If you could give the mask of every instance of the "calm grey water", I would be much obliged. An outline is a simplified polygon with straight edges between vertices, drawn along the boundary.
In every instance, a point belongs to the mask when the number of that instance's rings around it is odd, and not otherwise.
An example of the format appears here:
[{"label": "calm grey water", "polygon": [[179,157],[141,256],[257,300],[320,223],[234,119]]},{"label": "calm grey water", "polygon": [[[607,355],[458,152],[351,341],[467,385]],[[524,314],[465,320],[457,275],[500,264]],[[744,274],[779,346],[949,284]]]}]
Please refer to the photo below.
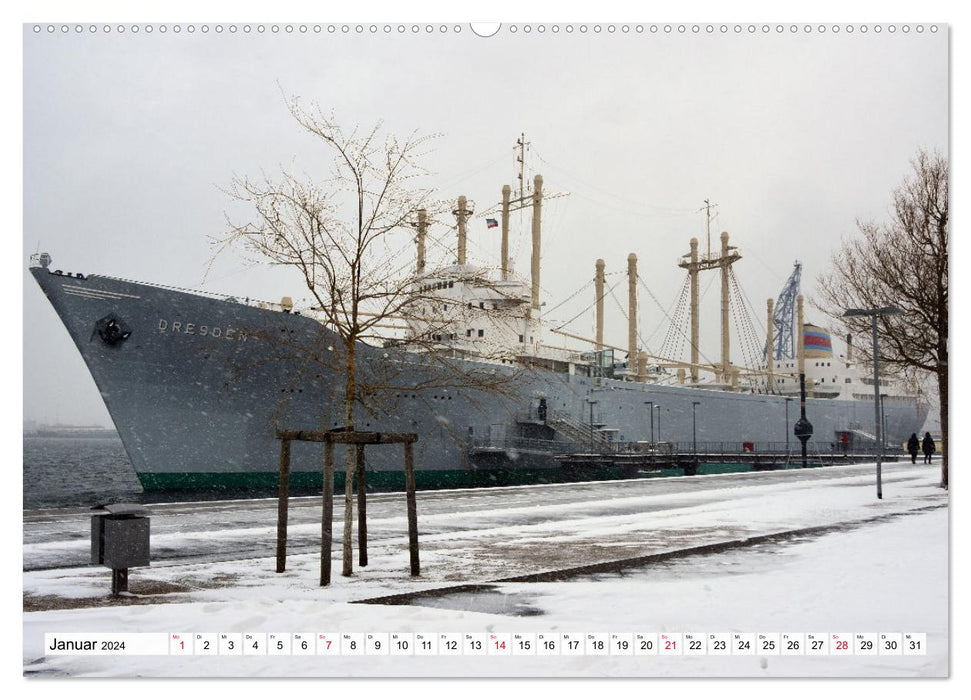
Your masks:
[{"label": "calm grey water", "polygon": [[116,437],[98,438],[54,437],[23,437],[23,507],[27,509],[62,506],[93,506],[104,503],[141,501],[142,490],[120,439]]},{"label": "calm grey water", "polygon": [[144,493],[119,437],[92,438],[64,437],[23,437],[23,509],[31,509],[72,506],[91,507],[107,503],[132,502],[143,503],[257,497],[266,497],[276,495],[270,491],[237,490],[218,492],[199,492],[177,491],[161,493]]}]

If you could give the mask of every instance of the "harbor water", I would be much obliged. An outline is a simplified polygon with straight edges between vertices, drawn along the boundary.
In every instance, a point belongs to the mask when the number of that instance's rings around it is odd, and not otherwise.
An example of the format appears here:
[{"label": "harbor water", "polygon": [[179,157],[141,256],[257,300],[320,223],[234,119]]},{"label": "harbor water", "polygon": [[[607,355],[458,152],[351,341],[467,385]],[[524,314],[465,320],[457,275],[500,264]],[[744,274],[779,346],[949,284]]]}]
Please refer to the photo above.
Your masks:
[{"label": "harbor water", "polygon": [[[236,498],[268,497],[276,494],[272,490],[178,491],[144,492],[119,437],[23,436],[23,509],[28,510],[63,507],[92,507],[103,504],[124,502],[147,503],[216,500]],[[311,495],[313,490],[301,493],[299,489],[291,489],[292,495]]]}]

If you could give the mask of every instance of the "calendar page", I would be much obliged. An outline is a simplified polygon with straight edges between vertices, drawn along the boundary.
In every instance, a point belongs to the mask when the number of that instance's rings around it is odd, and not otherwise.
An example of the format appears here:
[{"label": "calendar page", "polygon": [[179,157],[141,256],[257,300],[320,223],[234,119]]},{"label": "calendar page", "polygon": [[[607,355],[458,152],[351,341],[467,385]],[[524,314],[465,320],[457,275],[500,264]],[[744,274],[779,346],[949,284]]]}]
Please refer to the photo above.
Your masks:
[{"label": "calendar page", "polygon": [[23,675],[38,684],[54,678],[948,678],[950,664],[947,319],[951,26],[906,12],[913,21],[430,21],[251,21],[110,21],[79,9],[23,23]]}]

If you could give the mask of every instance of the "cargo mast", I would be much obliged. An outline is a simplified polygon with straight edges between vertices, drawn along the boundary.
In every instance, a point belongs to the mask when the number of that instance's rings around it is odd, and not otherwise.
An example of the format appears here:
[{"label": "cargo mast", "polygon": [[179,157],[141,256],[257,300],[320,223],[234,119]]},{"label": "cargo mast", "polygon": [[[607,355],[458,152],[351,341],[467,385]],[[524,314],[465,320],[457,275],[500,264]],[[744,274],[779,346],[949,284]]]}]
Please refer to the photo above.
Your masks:
[{"label": "cargo mast", "polygon": [[729,280],[731,273],[731,265],[742,258],[737,248],[728,244],[729,236],[727,232],[721,233],[721,250],[718,256],[712,255],[710,248],[710,229],[712,204],[705,199],[708,236],[708,252],[705,256],[699,257],[697,248],[699,243],[695,237],[690,240],[690,252],[683,256],[679,266],[687,270],[690,279],[691,355],[691,379],[694,384],[698,382],[699,342],[699,303],[698,272],[706,270],[721,269],[721,360],[719,366],[721,382],[731,382],[731,374],[729,324]]}]

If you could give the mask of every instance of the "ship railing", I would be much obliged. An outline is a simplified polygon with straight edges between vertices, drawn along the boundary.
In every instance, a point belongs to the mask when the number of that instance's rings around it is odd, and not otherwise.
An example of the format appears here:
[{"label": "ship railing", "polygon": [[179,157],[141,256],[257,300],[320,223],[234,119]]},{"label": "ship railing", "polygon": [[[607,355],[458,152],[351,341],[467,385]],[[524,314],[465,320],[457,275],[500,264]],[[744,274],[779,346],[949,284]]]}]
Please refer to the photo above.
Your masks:
[{"label": "ship railing", "polygon": [[520,450],[540,451],[551,454],[572,451],[576,448],[572,443],[560,440],[549,440],[534,438],[476,438],[471,441],[470,447],[474,449],[486,449],[511,451]]},{"label": "ship railing", "polygon": [[239,296],[225,293],[221,293],[208,290],[181,287],[151,282],[138,281],[104,274],[103,278],[132,284],[136,284],[154,288],[178,292],[241,304],[247,306],[262,308],[279,311],[284,311],[282,303],[269,301],[248,297],[239,298]]},{"label": "ship railing", "polygon": [[[788,442],[701,442],[683,441],[671,443],[671,453],[681,455],[715,456],[722,455],[737,456],[746,454],[761,455],[800,455],[802,445],[795,439]],[[857,456],[877,455],[878,450],[876,445],[850,445],[844,450],[843,446],[837,442],[827,442],[810,440],[807,444],[807,452],[814,455],[827,456],[841,456],[847,454]],[[903,453],[902,447],[894,444],[883,447],[879,452],[883,455],[898,455]]]},{"label": "ship railing", "polygon": [[[546,412],[546,422],[559,421],[567,422],[589,428],[589,424],[585,419],[581,420],[572,414],[567,412],[548,408]],[[541,422],[539,408],[538,404],[534,404],[527,410],[520,410],[515,413],[515,420],[523,422]]]},{"label": "ship railing", "polygon": [[[801,446],[797,440],[773,442],[723,441],[702,442],[682,441],[677,442],[549,440],[534,438],[477,438],[470,441],[469,446],[473,449],[502,450],[508,451],[525,450],[556,454],[645,455],[664,457],[691,457],[706,458],[751,456],[755,459],[767,456],[796,458],[801,452]],[[807,452],[814,457],[837,460],[842,457],[877,456],[877,447],[872,445],[853,445],[846,450],[838,443],[824,443],[820,441],[808,441]],[[889,445],[880,450],[880,454],[887,456],[903,455],[904,451],[900,446]]]}]

